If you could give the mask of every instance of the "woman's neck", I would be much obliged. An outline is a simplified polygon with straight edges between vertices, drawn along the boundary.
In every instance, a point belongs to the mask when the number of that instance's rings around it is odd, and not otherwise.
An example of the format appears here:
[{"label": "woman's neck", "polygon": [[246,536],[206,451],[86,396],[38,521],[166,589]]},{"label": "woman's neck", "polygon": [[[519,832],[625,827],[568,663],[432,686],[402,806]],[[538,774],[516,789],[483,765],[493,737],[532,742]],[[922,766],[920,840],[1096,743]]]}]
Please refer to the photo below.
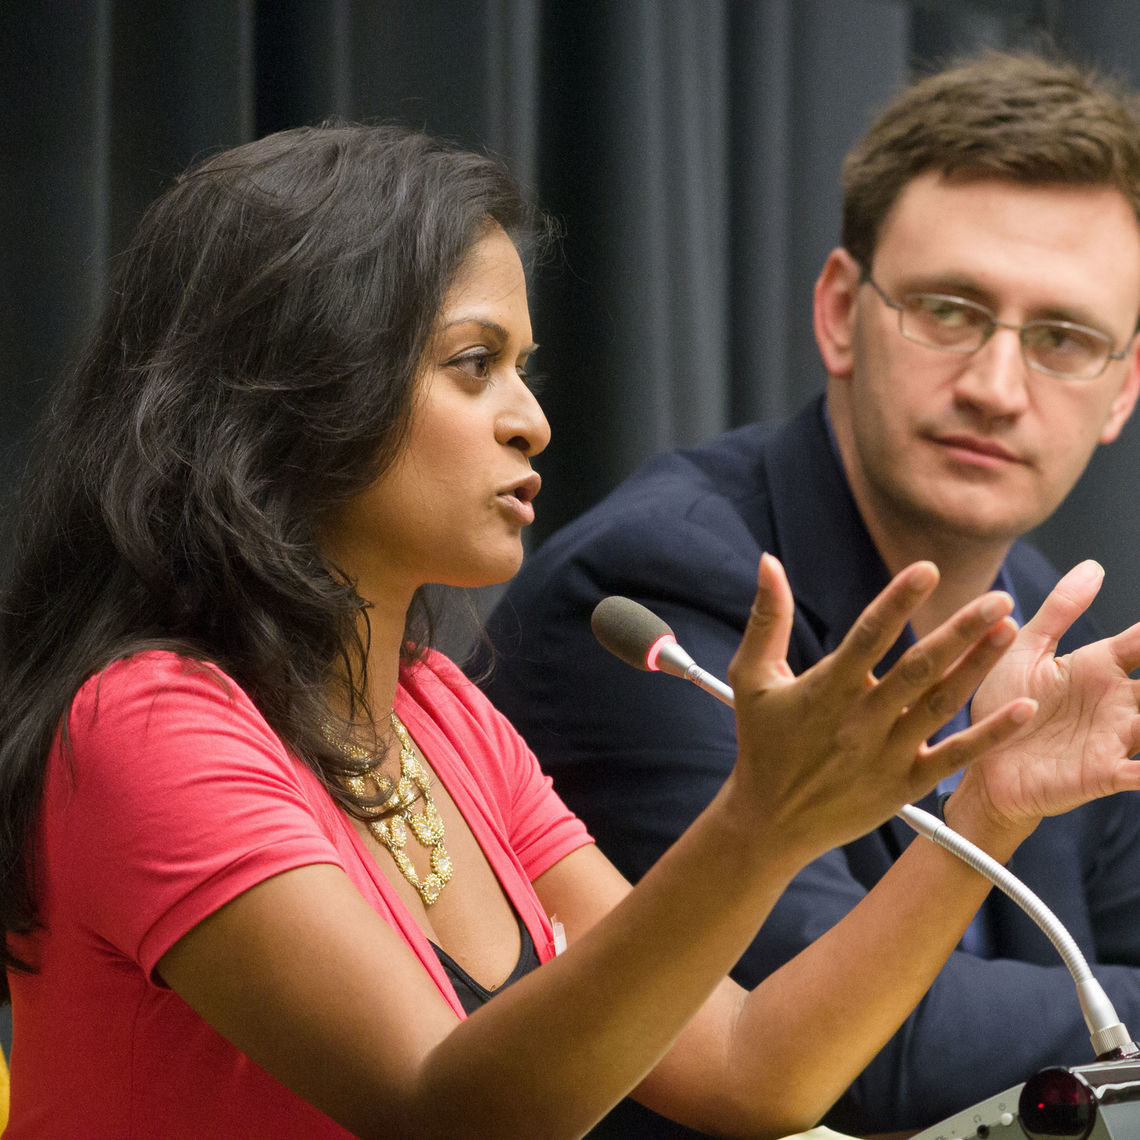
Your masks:
[{"label": "woman's neck", "polygon": [[368,626],[367,637],[367,697],[374,716],[381,718],[393,707],[398,680],[401,647],[404,641],[408,606],[397,607],[374,604],[367,611]]},{"label": "woman's neck", "polygon": [[322,535],[322,548],[330,563],[340,568],[354,584],[358,596],[366,603],[358,618],[358,632],[367,654],[365,662],[367,683],[364,695],[376,721],[386,720],[387,714],[393,707],[398,680],[401,647],[404,641],[408,612],[419,583],[405,575],[397,575],[382,561],[371,557],[367,544],[357,542],[351,534],[347,541],[342,533]]}]

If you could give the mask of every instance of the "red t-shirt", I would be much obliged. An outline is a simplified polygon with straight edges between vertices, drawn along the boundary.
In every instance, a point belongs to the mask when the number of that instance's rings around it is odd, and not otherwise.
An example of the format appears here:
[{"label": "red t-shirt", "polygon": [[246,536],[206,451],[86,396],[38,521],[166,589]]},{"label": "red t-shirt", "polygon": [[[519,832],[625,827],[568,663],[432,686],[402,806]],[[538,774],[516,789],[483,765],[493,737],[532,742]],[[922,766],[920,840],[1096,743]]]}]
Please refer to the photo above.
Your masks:
[{"label": "red t-shirt", "polygon": [[[343,1129],[286,1089],[232,1046],[154,977],[156,964],[171,945],[210,913],[258,882],[303,864],[330,863],[342,868],[369,904],[403,936],[457,1014],[463,1010],[432,949],[345,817],[309,769],[294,760],[241,689],[217,669],[164,652],[148,652],[113,664],[80,687],[69,719],[72,763],[52,747],[36,844],[37,899],[46,929],[18,946],[40,966],[38,975],[12,974],[13,1024],[11,1120],[5,1137],[86,1136],[344,1137]],[[553,954],[551,928],[530,883],[590,837],[557,796],[521,738],[448,659],[431,653],[426,661],[402,672],[395,708],[457,804],[545,961]]]}]

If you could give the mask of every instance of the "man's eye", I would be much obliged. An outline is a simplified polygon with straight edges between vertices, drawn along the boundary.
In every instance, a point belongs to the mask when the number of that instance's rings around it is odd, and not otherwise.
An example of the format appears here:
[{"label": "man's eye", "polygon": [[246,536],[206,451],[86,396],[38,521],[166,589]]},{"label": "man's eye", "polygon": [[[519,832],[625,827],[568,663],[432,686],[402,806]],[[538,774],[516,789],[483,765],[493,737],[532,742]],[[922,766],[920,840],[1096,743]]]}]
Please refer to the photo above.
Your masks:
[{"label": "man's eye", "polygon": [[960,304],[947,299],[935,297],[919,298],[919,308],[924,316],[947,328],[964,328],[977,321],[977,315],[972,310]]},{"label": "man's eye", "polygon": [[1064,346],[1070,339],[1068,330],[1060,326],[1038,325],[1026,330],[1024,334],[1026,340],[1033,346],[1046,349],[1058,349]]},{"label": "man's eye", "polygon": [[1106,342],[1094,332],[1081,327],[1062,324],[1040,323],[1025,326],[1023,337],[1028,347],[1054,354],[1067,354],[1073,356],[1094,356],[1105,352]]}]

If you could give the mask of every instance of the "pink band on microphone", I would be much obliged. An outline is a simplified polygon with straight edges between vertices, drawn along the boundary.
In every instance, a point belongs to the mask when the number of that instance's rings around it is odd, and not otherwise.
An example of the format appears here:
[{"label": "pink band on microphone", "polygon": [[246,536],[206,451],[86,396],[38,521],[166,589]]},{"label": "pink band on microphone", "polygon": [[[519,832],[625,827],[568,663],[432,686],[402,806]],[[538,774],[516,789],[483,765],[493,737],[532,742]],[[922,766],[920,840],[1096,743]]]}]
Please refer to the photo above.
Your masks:
[{"label": "pink band on microphone", "polygon": [[671,633],[666,633],[657,639],[648,650],[646,657],[646,668],[651,671],[658,671],[657,659],[664,646],[668,644],[677,644],[675,636]]}]

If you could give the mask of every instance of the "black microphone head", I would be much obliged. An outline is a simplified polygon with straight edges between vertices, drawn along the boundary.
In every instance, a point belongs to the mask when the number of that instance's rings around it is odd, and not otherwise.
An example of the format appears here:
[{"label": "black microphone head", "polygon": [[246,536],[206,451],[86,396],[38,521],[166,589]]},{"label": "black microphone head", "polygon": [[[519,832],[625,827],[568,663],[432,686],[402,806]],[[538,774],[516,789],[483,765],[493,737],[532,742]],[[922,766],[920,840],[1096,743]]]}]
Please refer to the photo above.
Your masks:
[{"label": "black microphone head", "polygon": [[631,666],[646,671],[650,669],[647,658],[652,647],[664,636],[674,636],[668,624],[643,605],[623,596],[607,596],[596,605],[591,618],[591,627],[597,639],[604,648]]}]

